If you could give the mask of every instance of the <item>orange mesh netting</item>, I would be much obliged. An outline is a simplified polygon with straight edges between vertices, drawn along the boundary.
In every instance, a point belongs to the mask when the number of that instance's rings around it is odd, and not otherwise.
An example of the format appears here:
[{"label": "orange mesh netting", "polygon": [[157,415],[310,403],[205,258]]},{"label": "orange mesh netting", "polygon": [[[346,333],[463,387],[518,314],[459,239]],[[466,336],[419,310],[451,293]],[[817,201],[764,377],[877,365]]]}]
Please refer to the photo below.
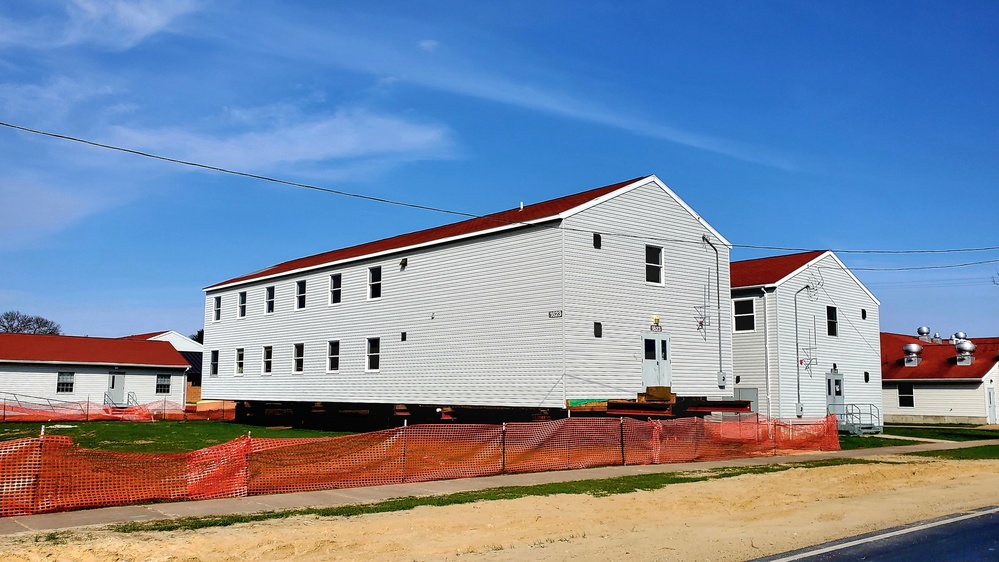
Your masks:
[{"label": "orange mesh netting", "polygon": [[48,435],[0,442],[0,517],[165,500],[204,499],[341,488],[614,465],[642,465],[772,455],[798,450],[839,450],[836,416],[792,423],[758,418],[754,415],[641,421],[628,418],[569,418],[556,421],[497,425],[418,425],[341,437],[286,439],[256,439],[248,435],[223,444],[186,453],[134,453],[84,449],[74,445],[69,437]]}]

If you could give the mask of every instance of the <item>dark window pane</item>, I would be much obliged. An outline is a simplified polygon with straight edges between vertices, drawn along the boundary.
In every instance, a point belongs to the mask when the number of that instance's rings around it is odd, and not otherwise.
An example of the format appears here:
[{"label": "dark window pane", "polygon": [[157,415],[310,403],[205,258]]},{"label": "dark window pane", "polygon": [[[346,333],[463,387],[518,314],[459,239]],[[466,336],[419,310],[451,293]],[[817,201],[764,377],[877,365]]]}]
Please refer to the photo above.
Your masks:
[{"label": "dark window pane", "polygon": [[754,316],[750,315],[751,316],[739,316],[735,317],[735,331],[751,331],[755,330],[755,320]]},{"label": "dark window pane", "polygon": [[907,396],[899,395],[899,407],[914,407],[914,396]]},{"label": "dark window pane", "polygon": [[646,246],[646,263],[652,264],[662,265],[661,256],[662,248],[654,246]]},{"label": "dark window pane", "polygon": [[368,366],[369,370],[378,370],[380,366],[379,365],[379,355],[370,355],[369,357]]},{"label": "dark window pane", "polygon": [[380,349],[380,338],[369,338],[368,341],[368,352],[374,354],[379,353]]},{"label": "dark window pane", "polygon": [[372,284],[370,287],[370,298],[374,299],[381,297],[381,283],[377,284]]},{"label": "dark window pane", "polygon": [[600,249],[602,245],[601,235],[597,233],[593,233],[593,247],[596,249]]},{"label": "dark window pane", "polygon": [[602,324],[599,322],[595,322],[594,325],[594,337],[599,338],[603,337],[602,336]]},{"label": "dark window pane", "polygon": [[647,282],[654,283],[662,283],[662,278],[661,276],[662,272],[661,267],[657,265],[646,265],[646,278]]},{"label": "dark window pane", "polygon": [[665,361],[668,360],[668,344],[664,341],[663,340],[660,344],[661,348],[661,359]]},{"label": "dark window pane", "polygon": [[655,344],[656,340],[652,339],[644,339],[645,360],[656,360]]},{"label": "dark window pane", "polygon": [[754,314],[754,300],[739,300],[734,302],[734,310],[735,314],[739,315]]},{"label": "dark window pane", "polygon": [[867,313],[866,309],[861,309],[861,318],[864,320],[868,319],[867,318]]},{"label": "dark window pane", "polygon": [[381,281],[381,267],[374,267],[370,269],[370,280],[373,284]]}]

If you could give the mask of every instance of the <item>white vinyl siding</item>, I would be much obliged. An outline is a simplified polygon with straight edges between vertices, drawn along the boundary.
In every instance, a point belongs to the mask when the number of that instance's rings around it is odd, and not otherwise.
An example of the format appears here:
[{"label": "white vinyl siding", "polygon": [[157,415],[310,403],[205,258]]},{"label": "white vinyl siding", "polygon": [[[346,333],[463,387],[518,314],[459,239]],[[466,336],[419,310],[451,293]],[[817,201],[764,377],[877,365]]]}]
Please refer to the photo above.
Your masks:
[{"label": "white vinyl siding", "polygon": [[[919,421],[920,417],[931,418],[925,421],[944,422],[946,418],[952,423],[986,423],[988,414],[987,405],[986,385],[982,381],[962,382],[952,382],[948,381],[938,382],[912,381],[912,407],[900,407],[899,385],[901,381],[885,381],[883,390],[884,398],[885,414],[889,421],[897,420],[904,422]],[[989,374],[984,379],[988,380]]]},{"label": "white vinyl siding", "polygon": [[[6,392],[43,399],[78,401],[90,401],[97,404],[102,404],[109,385],[109,371],[115,371],[114,366],[88,365],[15,364],[0,364],[0,387]],[[125,396],[133,392],[140,405],[155,402],[161,404],[163,399],[176,404],[185,404],[185,369],[171,369],[125,366],[116,370],[125,376],[123,382]],[[71,393],[57,392],[61,372],[73,374],[73,388]],[[156,394],[157,375],[170,375],[170,394]],[[38,399],[25,399],[30,402]]]},{"label": "white vinyl siding", "polygon": [[[654,315],[660,317],[661,330],[670,336],[672,391],[684,396],[731,397],[733,388],[718,388],[718,335],[715,296],[715,252],[701,240],[706,234],[719,249],[721,287],[729,288],[729,249],[667,192],[652,182],[578,213],[565,220],[564,243],[564,303],[562,320],[565,325],[565,399],[634,398],[645,389],[642,384],[642,333],[648,331]],[[721,327],[723,369],[732,372],[731,300],[723,289]],[[710,276],[711,325],[707,332],[696,330],[694,319],[695,307],[704,305],[704,291]],[[662,286],[647,282],[648,246],[661,247]],[[603,232],[600,251],[593,250],[592,232]],[[602,337],[594,338],[594,322],[601,322]],[[678,239],[684,242],[661,244],[656,238]],[[551,388],[553,394],[563,391],[560,385]]]}]

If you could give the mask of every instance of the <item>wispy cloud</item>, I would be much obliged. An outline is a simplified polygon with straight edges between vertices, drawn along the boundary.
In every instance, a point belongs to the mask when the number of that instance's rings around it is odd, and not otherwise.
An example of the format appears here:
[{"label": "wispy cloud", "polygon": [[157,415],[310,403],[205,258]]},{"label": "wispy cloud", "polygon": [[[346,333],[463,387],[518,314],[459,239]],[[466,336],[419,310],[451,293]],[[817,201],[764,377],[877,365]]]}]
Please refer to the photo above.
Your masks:
[{"label": "wispy cloud", "polygon": [[193,0],[72,0],[63,3],[64,11],[57,16],[45,15],[30,21],[16,20],[0,17],[0,44],[10,44],[40,49],[54,48],[83,43],[88,43],[114,50],[123,50],[134,46],[148,37],[167,29],[176,19],[197,9],[197,3]]},{"label": "wispy cloud", "polygon": [[368,158],[433,159],[450,157],[452,144],[449,129],[439,125],[417,123],[386,115],[378,115],[362,109],[342,110],[328,116],[306,117],[287,107],[278,106],[261,108],[228,110],[228,114],[245,123],[257,125],[252,130],[227,135],[218,133],[199,133],[176,128],[146,130],[127,127],[112,128],[110,142],[183,159],[243,170],[261,170],[288,163],[314,163]]},{"label": "wispy cloud", "polygon": [[61,119],[82,102],[115,94],[117,88],[108,82],[95,82],[88,79],[78,79],[56,74],[41,83],[0,83],[0,108],[8,119],[24,119],[34,124],[52,123]]},{"label": "wispy cloud", "polygon": [[7,178],[0,181],[0,201],[5,202],[0,209],[0,251],[22,248],[37,242],[48,235],[73,225],[85,217],[119,204],[122,200],[96,192],[84,192],[51,187],[34,178]]},{"label": "wispy cloud", "polygon": [[[687,130],[621,109],[628,106],[626,100],[615,108],[596,101],[587,95],[548,85],[545,78],[560,75],[557,70],[535,67],[531,61],[520,59],[530,55],[523,53],[512,55],[516,60],[492,60],[493,53],[506,50],[494,45],[487,55],[470,45],[458,52],[444,53],[438,50],[438,40],[417,40],[419,51],[412,48],[413,40],[405,33],[369,33],[363,22],[351,21],[351,25],[317,33],[286,22],[282,33],[270,35],[283,38],[280,44],[264,38],[259,44],[270,52],[281,52],[289,56],[308,59],[313,63],[329,65],[377,76],[381,85],[406,83],[602,125],[715,153],[741,160],[786,169],[794,169],[796,165],[790,155],[775,149]],[[380,21],[378,25],[391,28],[392,23]],[[436,52],[434,57],[424,56],[427,51]],[[406,25],[394,24],[405,30]]]}]

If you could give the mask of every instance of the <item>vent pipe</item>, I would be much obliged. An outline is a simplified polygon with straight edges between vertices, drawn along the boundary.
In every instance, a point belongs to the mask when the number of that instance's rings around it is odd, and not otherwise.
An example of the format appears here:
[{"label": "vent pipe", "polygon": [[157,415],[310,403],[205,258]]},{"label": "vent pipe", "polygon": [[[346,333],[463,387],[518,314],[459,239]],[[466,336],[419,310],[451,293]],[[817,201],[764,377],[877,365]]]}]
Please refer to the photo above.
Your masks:
[{"label": "vent pipe", "polygon": [[921,361],[921,354],[923,349],[921,345],[913,343],[903,346],[903,350],[906,354],[904,358],[904,366],[909,367],[915,367],[919,365]]},{"label": "vent pipe", "polygon": [[930,328],[927,326],[922,326],[917,329],[918,339],[919,339],[925,342],[930,342]]},{"label": "vent pipe", "polygon": [[938,344],[942,344],[942,339],[939,333],[940,332],[935,332],[931,341],[934,343]]}]

